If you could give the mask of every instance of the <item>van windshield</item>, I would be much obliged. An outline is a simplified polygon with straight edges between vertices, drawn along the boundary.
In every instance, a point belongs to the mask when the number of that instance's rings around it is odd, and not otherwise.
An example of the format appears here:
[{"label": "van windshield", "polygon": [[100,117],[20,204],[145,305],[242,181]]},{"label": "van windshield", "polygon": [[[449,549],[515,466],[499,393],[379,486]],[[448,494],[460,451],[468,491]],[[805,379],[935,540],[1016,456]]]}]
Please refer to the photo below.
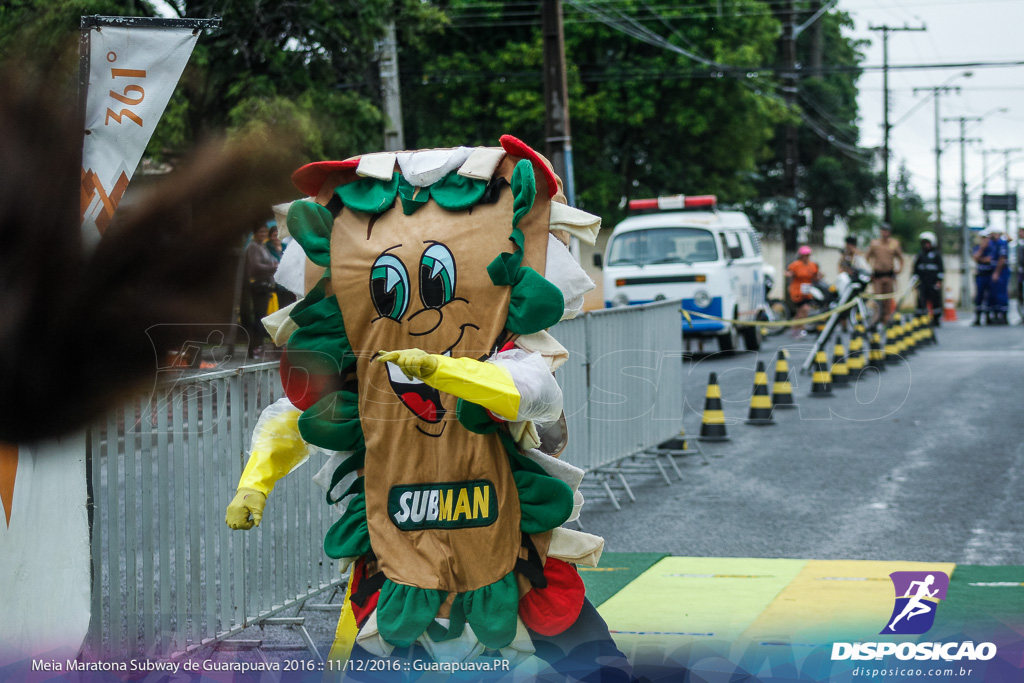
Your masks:
[{"label": "van windshield", "polygon": [[609,254],[608,265],[641,265],[683,263],[688,264],[718,260],[718,251],[712,233],[706,229],[694,228],[665,227],[632,231],[617,236],[613,240]]}]

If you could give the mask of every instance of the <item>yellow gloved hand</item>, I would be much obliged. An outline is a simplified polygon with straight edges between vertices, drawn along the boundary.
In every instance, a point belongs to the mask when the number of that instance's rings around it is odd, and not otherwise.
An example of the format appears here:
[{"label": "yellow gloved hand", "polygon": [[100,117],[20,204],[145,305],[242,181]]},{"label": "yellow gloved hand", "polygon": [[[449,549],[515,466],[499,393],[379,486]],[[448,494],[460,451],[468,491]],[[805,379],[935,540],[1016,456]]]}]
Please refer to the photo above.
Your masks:
[{"label": "yellow gloved hand", "polygon": [[381,362],[391,362],[398,366],[407,376],[425,380],[435,373],[439,365],[438,357],[427,353],[419,349],[407,349],[396,351],[380,351],[376,361]]},{"label": "yellow gloved hand", "polygon": [[250,529],[254,526],[259,526],[267,499],[263,493],[249,488],[241,487],[227,508],[225,521],[231,529]]},{"label": "yellow gloved hand", "polygon": [[509,371],[493,364],[466,357],[462,358],[428,354],[418,348],[391,352],[381,351],[375,360],[396,363],[407,376],[418,378],[438,390],[477,404],[507,420],[516,420],[521,397]]}]

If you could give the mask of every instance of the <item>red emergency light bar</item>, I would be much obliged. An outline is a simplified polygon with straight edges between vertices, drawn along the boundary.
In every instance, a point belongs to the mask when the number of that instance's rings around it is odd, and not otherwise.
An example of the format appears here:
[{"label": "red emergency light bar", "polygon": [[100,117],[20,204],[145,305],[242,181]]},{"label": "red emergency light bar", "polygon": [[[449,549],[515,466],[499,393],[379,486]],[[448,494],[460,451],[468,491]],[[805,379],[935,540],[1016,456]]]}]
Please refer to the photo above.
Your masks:
[{"label": "red emergency light bar", "polygon": [[718,198],[714,195],[702,195],[694,196],[674,195],[655,198],[630,200],[628,204],[630,210],[634,211],[649,210],[675,210],[710,207],[715,208]]}]

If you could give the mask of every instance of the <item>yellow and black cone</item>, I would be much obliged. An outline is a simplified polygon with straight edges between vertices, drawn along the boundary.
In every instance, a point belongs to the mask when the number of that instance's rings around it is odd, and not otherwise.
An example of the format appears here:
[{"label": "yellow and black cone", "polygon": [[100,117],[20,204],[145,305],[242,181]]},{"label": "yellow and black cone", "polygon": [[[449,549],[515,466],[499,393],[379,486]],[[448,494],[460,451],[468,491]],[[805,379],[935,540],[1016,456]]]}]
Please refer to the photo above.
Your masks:
[{"label": "yellow and black cone", "polygon": [[921,344],[921,317],[917,315],[911,315],[910,320],[908,324],[910,328],[910,333],[908,336],[910,340],[910,344],[907,350],[916,351]]},{"label": "yellow and black cone", "polygon": [[901,342],[900,337],[900,327],[897,321],[897,316],[894,316],[890,321],[889,325],[886,331],[885,344],[884,348],[885,352],[885,362],[891,364],[898,363],[900,359]]},{"label": "yellow and black cone", "polygon": [[928,345],[932,345],[937,343],[937,338],[934,331],[931,318],[926,314],[924,314],[922,322],[923,327],[922,332],[923,341]]},{"label": "yellow and black cone", "polygon": [[849,352],[846,358],[846,363],[851,381],[855,381],[860,378],[861,372],[864,368],[866,364],[864,349],[864,335],[865,329],[862,324],[858,323],[854,327],[854,331],[852,335],[849,348]]},{"label": "yellow and black cone", "polygon": [[902,355],[907,356],[912,354],[916,349],[916,325],[914,320],[908,317],[905,321],[901,319],[903,327],[902,343],[903,349]]},{"label": "yellow and black cone", "polygon": [[932,344],[931,325],[931,318],[926,312],[919,317],[919,337],[921,346],[926,346]]},{"label": "yellow and black cone", "polygon": [[876,330],[871,333],[871,338],[869,347],[868,362],[868,366],[880,371],[885,371],[885,354],[882,345],[880,333]]},{"label": "yellow and black cone", "polygon": [[829,370],[827,354],[824,350],[818,350],[815,356],[812,368],[813,373],[812,380],[811,396],[819,398],[834,396],[832,389],[831,374]]},{"label": "yellow and black cone", "polygon": [[762,425],[775,424],[772,416],[773,408],[772,398],[769,391],[765,368],[763,361],[758,361],[755,370],[755,377],[748,415],[747,424]]},{"label": "yellow and black cone", "polygon": [[727,435],[721,399],[721,392],[717,379],[717,373],[710,373],[700,432],[697,440],[704,441],[725,441],[729,439]]},{"label": "yellow and black cone", "polygon": [[847,365],[846,352],[841,337],[837,336],[836,342],[833,349],[831,373],[833,384],[838,387],[844,387],[849,385],[850,381],[849,370]]},{"label": "yellow and black cone", "polygon": [[784,349],[778,351],[775,369],[775,374],[772,399],[773,406],[777,408],[796,408],[797,405],[793,396],[791,384],[789,380],[789,368]]},{"label": "yellow and black cone", "polygon": [[921,322],[921,316],[916,315],[911,317],[912,333],[912,343],[915,348],[921,345],[923,340],[923,328]]},{"label": "yellow and black cone", "polygon": [[903,322],[903,327],[902,344],[903,348],[902,355],[907,356],[911,355],[916,351],[917,341],[917,328],[916,319],[910,318]]}]

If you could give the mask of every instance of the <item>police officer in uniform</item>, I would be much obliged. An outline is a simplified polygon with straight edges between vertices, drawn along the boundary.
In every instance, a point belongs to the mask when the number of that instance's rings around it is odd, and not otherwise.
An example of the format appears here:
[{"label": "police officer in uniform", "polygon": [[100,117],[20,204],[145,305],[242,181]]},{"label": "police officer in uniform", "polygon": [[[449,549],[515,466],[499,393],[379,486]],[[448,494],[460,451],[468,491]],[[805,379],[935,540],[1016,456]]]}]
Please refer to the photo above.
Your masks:
[{"label": "police officer in uniform", "polygon": [[941,251],[938,247],[938,240],[933,232],[927,231],[920,234],[921,249],[914,262],[913,272],[918,278],[918,308],[921,313],[930,312],[934,327],[940,325],[943,304],[942,299],[944,276],[944,266]]},{"label": "police officer in uniform", "polygon": [[1009,252],[1009,244],[1002,234],[1001,229],[993,228],[990,238],[992,245],[992,260],[994,267],[992,275],[991,290],[992,312],[993,324],[1000,325],[1008,324],[1009,285],[1010,275],[1008,264]]},{"label": "police officer in uniform", "polygon": [[972,325],[977,326],[981,325],[981,318],[984,313],[986,324],[991,324],[992,320],[991,314],[992,308],[992,275],[995,269],[994,255],[995,247],[991,238],[991,228],[985,228],[980,234],[979,242],[973,251],[972,257],[976,264],[975,285],[976,283],[975,306],[976,317]]},{"label": "police officer in uniform", "polygon": [[1024,324],[1024,227],[1018,228],[1016,246],[1017,291],[1018,311],[1022,313],[1021,324]]}]

